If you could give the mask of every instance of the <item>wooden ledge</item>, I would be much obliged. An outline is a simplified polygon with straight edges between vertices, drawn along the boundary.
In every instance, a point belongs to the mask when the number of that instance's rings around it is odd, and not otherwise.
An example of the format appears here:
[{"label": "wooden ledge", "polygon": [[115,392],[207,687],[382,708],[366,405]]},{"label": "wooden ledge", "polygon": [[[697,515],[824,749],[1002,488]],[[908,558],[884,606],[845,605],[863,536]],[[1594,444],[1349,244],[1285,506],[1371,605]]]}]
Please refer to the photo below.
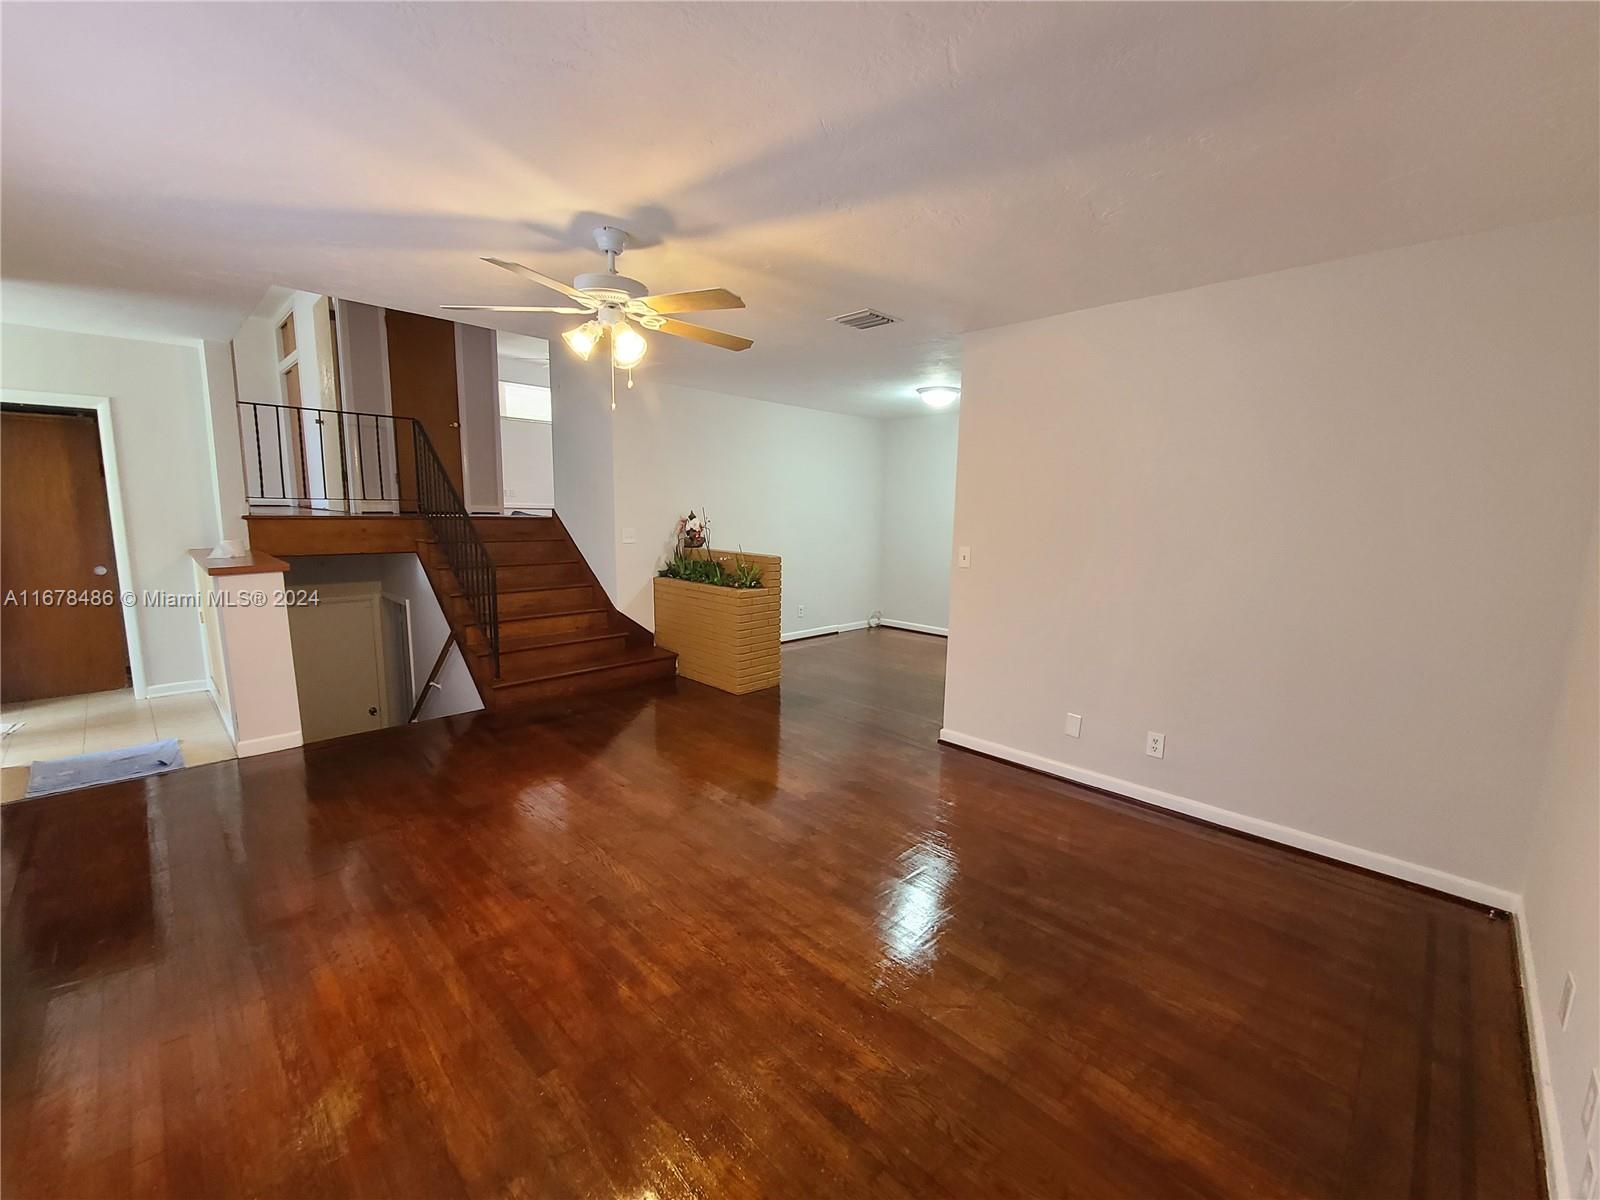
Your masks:
[{"label": "wooden ledge", "polygon": [[228,576],[232,575],[287,572],[290,568],[288,563],[271,555],[256,551],[247,552],[246,556],[235,558],[215,558],[208,549],[190,549],[189,556],[211,576]]}]

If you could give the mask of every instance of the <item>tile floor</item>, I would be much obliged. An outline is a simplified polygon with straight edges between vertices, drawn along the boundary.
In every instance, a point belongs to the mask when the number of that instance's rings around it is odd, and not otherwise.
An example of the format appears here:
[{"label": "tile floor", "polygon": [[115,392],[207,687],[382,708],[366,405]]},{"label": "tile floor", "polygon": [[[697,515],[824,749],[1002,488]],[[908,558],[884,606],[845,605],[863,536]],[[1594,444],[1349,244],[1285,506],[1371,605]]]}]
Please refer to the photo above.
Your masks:
[{"label": "tile floor", "polygon": [[192,766],[235,757],[234,747],[208,693],[200,692],[136,700],[130,688],[117,691],[26,702],[0,708],[0,720],[25,722],[22,728],[0,741],[0,803],[20,798],[27,787],[28,767],[32,762],[131,746],[168,738],[178,738],[186,765]]}]

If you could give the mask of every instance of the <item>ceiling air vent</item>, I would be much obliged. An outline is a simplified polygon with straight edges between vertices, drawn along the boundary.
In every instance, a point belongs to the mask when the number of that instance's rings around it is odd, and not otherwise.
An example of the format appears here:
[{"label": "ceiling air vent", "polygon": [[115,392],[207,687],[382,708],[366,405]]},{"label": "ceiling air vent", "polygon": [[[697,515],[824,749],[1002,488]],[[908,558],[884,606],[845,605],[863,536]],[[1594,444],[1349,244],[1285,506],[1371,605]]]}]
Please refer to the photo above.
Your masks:
[{"label": "ceiling air vent", "polygon": [[836,323],[860,330],[866,330],[893,323],[899,319],[871,309],[864,309],[833,317],[831,320]]}]

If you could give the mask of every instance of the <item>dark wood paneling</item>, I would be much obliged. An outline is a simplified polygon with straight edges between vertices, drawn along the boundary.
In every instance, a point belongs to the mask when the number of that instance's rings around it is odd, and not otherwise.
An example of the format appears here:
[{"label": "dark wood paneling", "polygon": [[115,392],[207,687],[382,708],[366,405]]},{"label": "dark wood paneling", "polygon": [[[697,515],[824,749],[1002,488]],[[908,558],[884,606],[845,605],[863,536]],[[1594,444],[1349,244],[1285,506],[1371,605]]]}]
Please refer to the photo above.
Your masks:
[{"label": "dark wood paneling", "polygon": [[[130,683],[121,601],[103,602],[107,593],[116,598],[120,590],[96,417],[93,412],[6,410],[0,418],[0,524],[0,594],[7,597],[0,623],[0,698],[12,702],[121,689]],[[58,589],[79,597],[86,593],[101,603],[42,603],[34,593]]]},{"label": "dark wood paneling", "polygon": [[251,515],[246,518],[250,545],[253,550],[279,556],[306,556],[375,553],[416,553],[418,542],[429,537],[426,520],[416,517],[392,516],[283,516]]},{"label": "dark wood paneling", "polygon": [[939,746],[943,642],[879,629],[786,648],[782,689],[737,698],[686,682],[559,703],[534,720],[478,713],[4,808],[4,1186],[5,1195],[873,1197],[1537,1197],[1543,1189],[1509,924],[1475,908]]},{"label": "dark wood paneling", "polygon": [[[391,409],[393,416],[414,418],[422,422],[457,493],[464,496],[454,322],[395,310],[385,311]],[[415,478],[412,448],[407,438],[400,437],[396,447],[403,495],[411,496]]]}]

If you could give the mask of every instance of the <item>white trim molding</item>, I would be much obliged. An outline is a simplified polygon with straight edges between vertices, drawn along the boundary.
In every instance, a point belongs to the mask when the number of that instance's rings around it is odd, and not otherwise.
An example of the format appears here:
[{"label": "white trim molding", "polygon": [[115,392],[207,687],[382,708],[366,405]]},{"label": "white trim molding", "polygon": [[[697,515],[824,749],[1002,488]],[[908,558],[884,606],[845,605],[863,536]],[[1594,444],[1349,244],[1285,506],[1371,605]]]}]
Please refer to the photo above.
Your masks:
[{"label": "white trim molding", "polygon": [[939,636],[948,637],[948,628],[886,618],[881,618],[879,622],[880,626]]},{"label": "white trim molding", "polygon": [[297,748],[304,744],[301,731],[297,730],[289,733],[267,736],[236,742],[236,755],[241,758],[254,756],[287,749]]},{"label": "white trim molding", "polygon": [[867,628],[868,622],[864,620],[844,624],[824,626],[780,634],[780,642],[794,641],[838,633]]},{"label": "white trim molding", "polygon": [[200,692],[210,692],[212,688],[209,679],[197,679],[147,686],[144,698],[152,698]]},{"label": "white trim molding", "polygon": [[1275,823],[1062,762],[944,727],[939,740],[1064,779],[1110,792],[1229,829],[1245,833],[1513,913],[1521,904],[1519,895],[1491,885]]},{"label": "white trim molding", "polygon": [[208,680],[206,690],[212,701],[215,709],[231,743],[235,745],[235,752],[237,755],[237,740],[233,715],[229,706],[225,704],[218,688],[214,680]]},{"label": "white trim molding", "polygon": [[1536,1105],[1543,1139],[1547,1195],[1553,1198],[1576,1196],[1577,1192],[1568,1180],[1558,1106],[1550,1071],[1551,1059],[1537,977],[1527,930],[1527,920],[1520,895],[1510,911],[1513,915],[1513,935],[1522,988],[1532,1070],[1534,1076]]},{"label": "white trim molding", "polygon": [[[138,592],[132,569],[116,446],[111,397],[35,391],[6,388],[0,390],[0,402],[54,408],[92,410],[96,415],[119,588],[123,593]],[[135,699],[147,697],[144,655],[137,617],[138,605],[122,604],[122,612],[131,681]]]}]

